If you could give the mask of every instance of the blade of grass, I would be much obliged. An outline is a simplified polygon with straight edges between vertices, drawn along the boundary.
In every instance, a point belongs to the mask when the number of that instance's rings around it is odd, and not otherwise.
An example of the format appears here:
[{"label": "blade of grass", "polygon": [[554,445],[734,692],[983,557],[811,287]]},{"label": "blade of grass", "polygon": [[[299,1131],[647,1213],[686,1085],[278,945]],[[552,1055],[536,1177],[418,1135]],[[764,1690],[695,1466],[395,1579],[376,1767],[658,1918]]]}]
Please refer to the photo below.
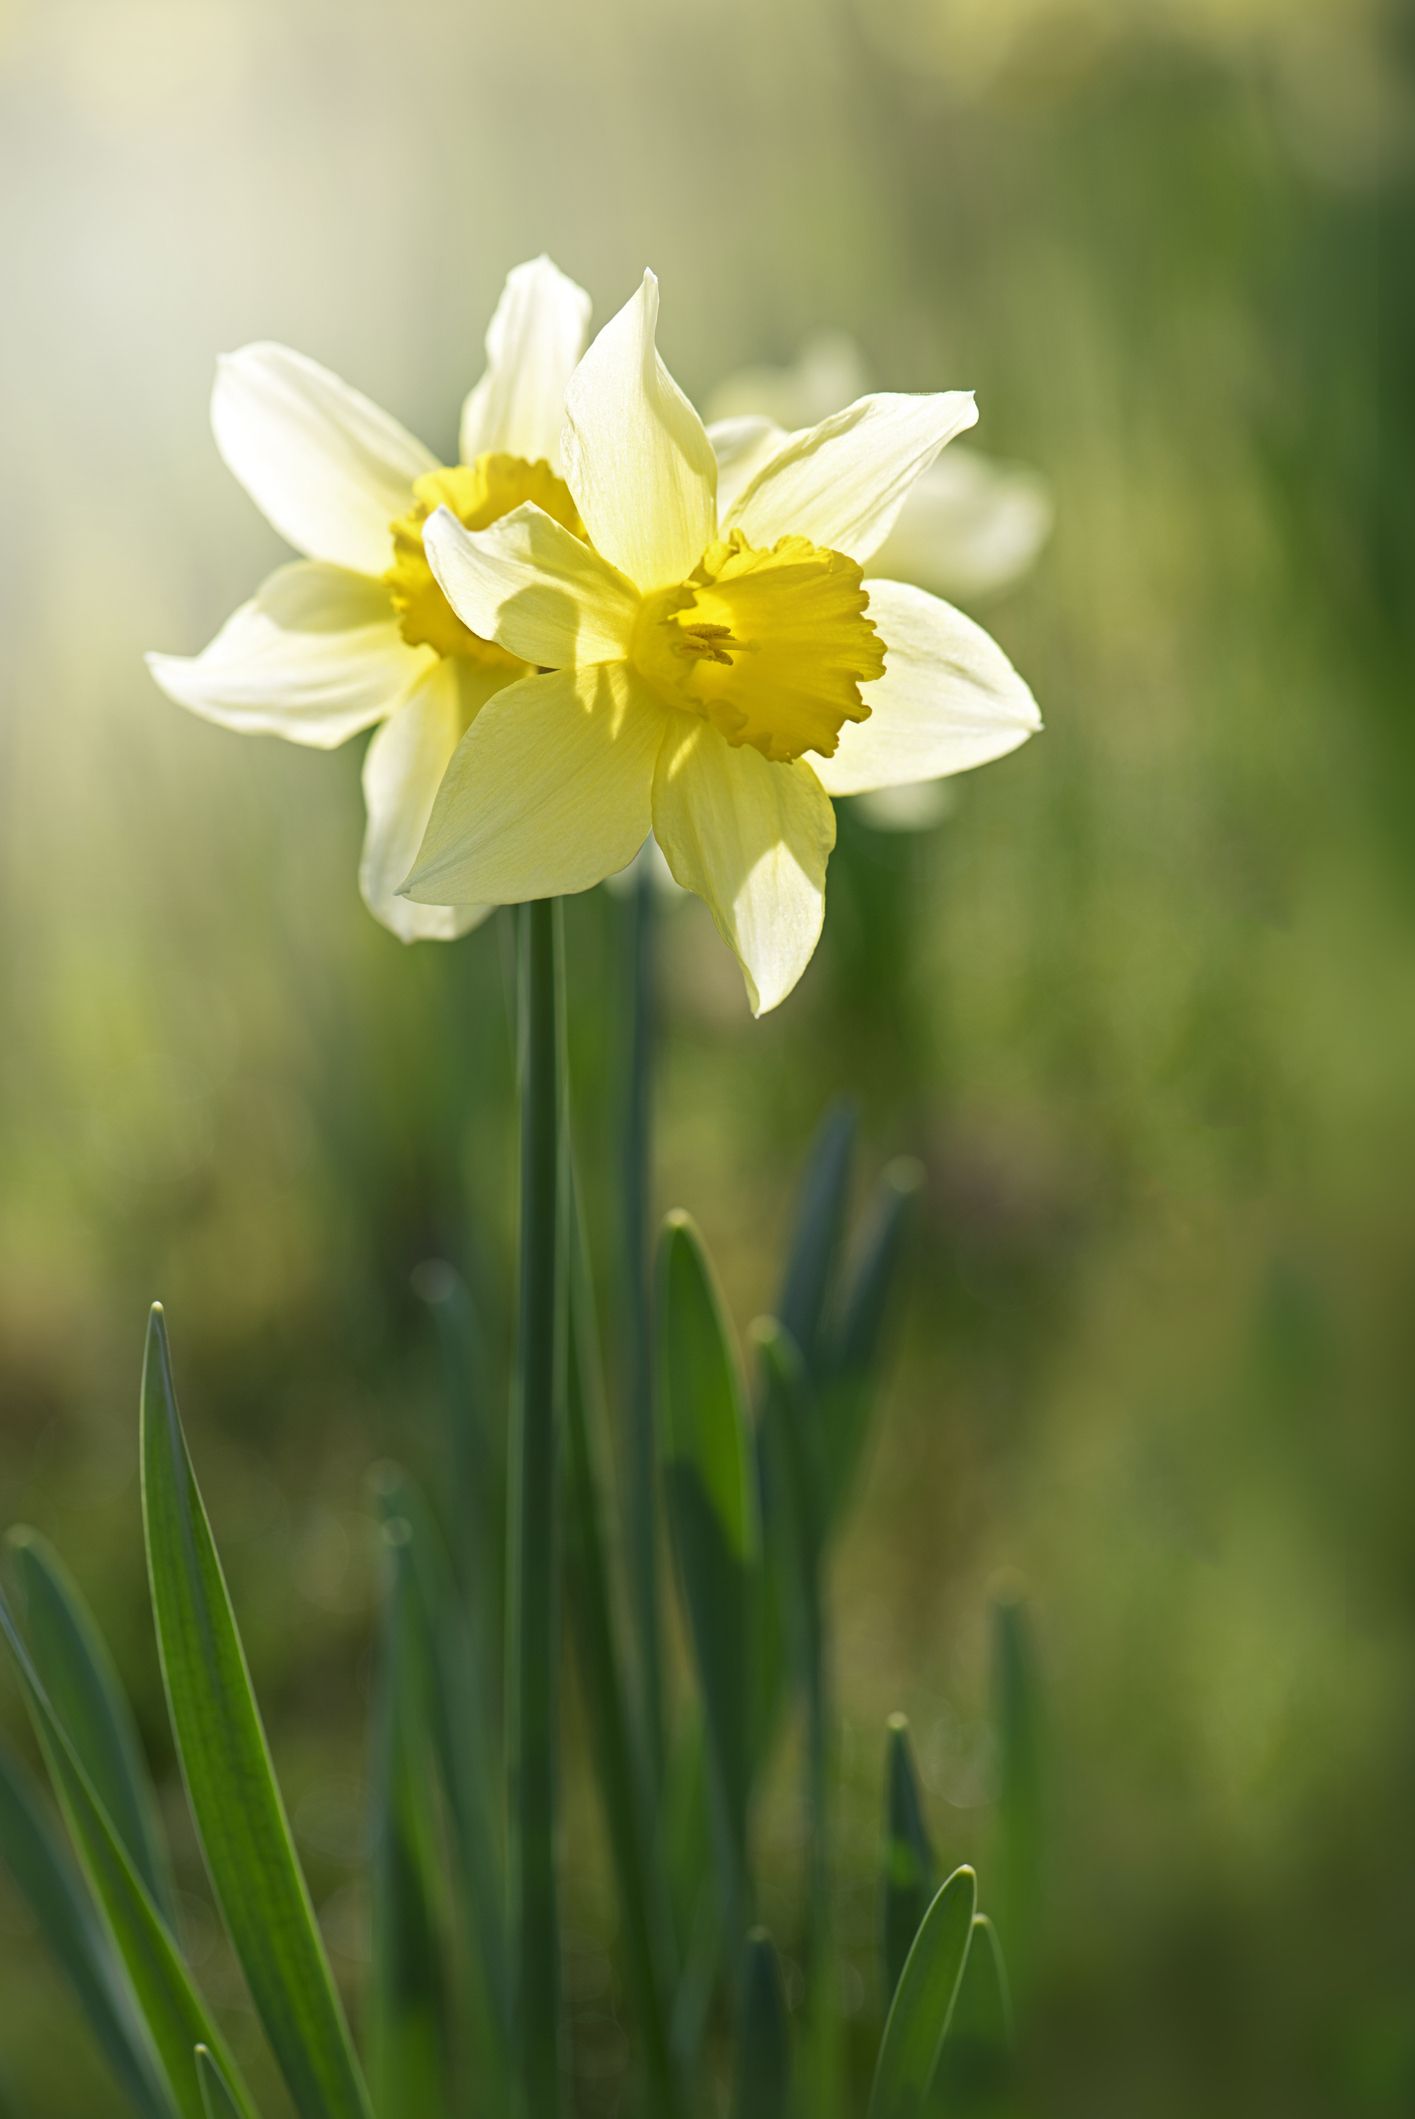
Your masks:
[{"label": "blade of grass", "polygon": [[200,2045],[195,2049],[198,2079],[204,2104],[205,2119],[240,2119],[240,2111],[223,2071],[207,2047]]},{"label": "blade of grass", "polygon": [[55,1792],[94,1896],[101,1908],[181,2119],[204,2119],[193,2059],[194,2046],[205,2042],[220,2056],[229,2078],[238,2090],[242,2119],[252,2119],[252,2108],[203,1999],[192,1982],[169,1931],[97,1797],[49,1701],[7,1602],[0,1596],[0,1627],[9,1645]]},{"label": "blade of grass", "polygon": [[889,1720],[887,1737],[886,1810],[883,1873],[883,1964],[886,2000],[892,2000],[913,1942],[936,1889],[936,1864],[925,1821],[906,1716],[896,1715]]},{"label": "blade of grass", "polygon": [[601,1459],[605,1420],[587,1241],[577,1191],[567,1173],[570,1224],[567,1266],[570,1306],[567,1387],[568,1488],[566,1566],[570,1610],[582,1674],[582,1694],[590,1728],[617,1881],[625,1957],[640,2030],[649,2107],[657,2119],[671,2119],[682,2103],[671,2051],[668,1996],[672,1988],[670,1915],[662,1871],[653,1846],[654,1807],[642,1742],[630,1712],[606,1547]]},{"label": "blade of grass", "polygon": [[53,1548],[35,1531],[20,1526],[8,1534],[24,1601],[30,1652],[53,1709],[66,1730],[78,1758],[156,1906],[175,1929],[170,1865],[160,1826],[155,1795],[139,1743],[133,1715],[106,1644],[73,1579]]},{"label": "blade of grass", "polygon": [[53,1831],[37,1794],[17,1760],[0,1748],[0,1853],[125,2095],[143,2119],[171,2119],[174,2109],[132,1994],[116,1960],[98,1914],[68,1854]]},{"label": "blade of grass", "polygon": [[521,1226],[517,1377],[510,1458],[510,1540],[507,1670],[508,1830],[511,1945],[518,2085],[527,2119],[557,2119],[561,2104],[562,2003],[555,1850],[556,1777],[558,1748],[559,1582],[558,1450],[566,1326],[559,1264],[561,1240],[560,1162],[564,1096],[561,908],[544,899],[520,907]]},{"label": "blade of grass", "polygon": [[434,1888],[436,1835],[427,1774],[431,1744],[425,1713],[429,1674],[418,1661],[422,1644],[415,1626],[410,1525],[397,1516],[384,1523],[385,1591],[377,1707],[373,1805],[372,1911],[373,1973],[368,2036],[370,2088],[379,2119],[424,2119],[424,2114],[450,2111],[449,2052],[443,1973],[445,1955]]},{"label": "blade of grass", "polygon": [[869,2119],[920,2119],[927,2108],[968,1954],[976,1903],[976,1878],[966,1866],[954,1872],[937,1893],[926,1914],[901,1975],[885,2027],[869,2107]]},{"label": "blade of grass", "polygon": [[911,1158],[899,1158],[889,1164],[881,1177],[874,1216],[840,1304],[837,1326],[824,1359],[822,1401],[825,1436],[825,1503],[828,1523],[837,1524],[855,1487],[876,1392],[884,1331],[909,1218],[922,1184],[922,1167]]},{"label": "blade of grass", "polygon": [[759,1527],[739,1367],[714,1279],[698,1234],[686,1215],[669,1215],[660,1245],[659,1304],[662,1437],[668,1515],[706,1718],[706,1736],[719,1832],[719,1864],[726,1946],[736,1964],[747,1924],[749,1901],[747,1838],[754,1703],[752,1616],[759,1561]]},{"label": "blade of grass", "polygon": [[732,2119],[782,2119],[789,2107],[791,2070],[790,2031],[785,1992],[777,1953],[767,1932],[758,1928],[747,1937],[742,1985],[742,2002],[731,2111]]},{"label": "blade of grass", "polygon": [[821,1332],[843,1242],[857,1124],[854,1106],[844,1101],[827,1112],[812,1143],[796,1209],[786,1268],[775,1313],[798,1347],[809,1371],[815,1374],[821,1353]]},{"label": "blade of grass", "polygon": [[257,2009],[298,2111],[308,2119],[370,2119],[369,2102],[286,1818],[220,1562],[181,1428],[161,1310],[153,1308],[142,1386],[143,1503],[150,1581],[161,1665],[176,1745],[200,1841],[222,1916]]}]

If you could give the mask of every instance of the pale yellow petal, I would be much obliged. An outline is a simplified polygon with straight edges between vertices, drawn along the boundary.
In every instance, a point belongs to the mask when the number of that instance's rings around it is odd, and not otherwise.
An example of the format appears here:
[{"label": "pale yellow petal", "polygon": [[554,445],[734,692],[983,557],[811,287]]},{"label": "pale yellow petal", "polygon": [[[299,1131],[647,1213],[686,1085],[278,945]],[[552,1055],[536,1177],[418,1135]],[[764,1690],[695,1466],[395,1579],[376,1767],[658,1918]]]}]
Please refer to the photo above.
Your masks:
[{"label": "pale yellow petal", "polygon": [[708,724],[677,716],[660,755],[653,796],[653,830],[676,881],[705,900],[723,937],[741,963],[753,1012],[757,1016],[775,1007],[794,988],[812,956],[823,924],[826,865],[835,840],[834,809],[807,761],[772,763],[751,747],[733,748]]},{"label": "pale yellow petal", "polygon": [[726,515],[759,471],[778,454],[789,438],[787,431],[767,417],[746,415],[725,418],[709,426],[707,430],[718,464],[718,506],[720,514]]},{"label": "pale yellow petal", "polygon": [[716,459],[700,418],[666,369],[655,347],[659,285],[649,272],[638,292],[601,330],[575,372],[567,393],[567,425],[564,444],[566,477],[595,547],[643,590],[682,580],[697,563],[716,531]]},{"label": "pale yellow petal", "polygon": [[770,545],[783,535],[798,534],[864,562],[886,538],[915,482],[949,440],[976,422],[977,412],[971,391],[926,395],[877,394],[863,398],[805,431],[791,436],[777,456],[757,473],[730,513],[729,525],[741,527],[753,545]]},{"label": "pale yellow petal", "polygon": [[950,597],[966,601],[1002,590],[1029,571],[1050,534],[1054,510],[1045,480],[1028,468],[999,461],[961,442],[946,449],[917,481],[885,543],[875,554],[871,565],[889,579],[910,581]]},{"label": "pale yellow petal", "polygon": [[866,721],[845,724],[834,756],[812,760],[823,784],[836,797],[938,778],[985,764],[1014,750],[1042,726],[1033,695],[1000,648],[981,627],[943,601],[909,584],[868,580],[869,611],[885,647],[885,675],[861,687],[861,696],[871,713]]},{"label": "pale yellow petal", "polygon": [[203,717],[239,732],[277,735],[311,747],[332,748],[391,713],[428,665],[428,651],[408,648],[396,626],[386,590],[362,575],[316,562],[294,562],[268,577],[252,600],[238,609],[196,658],[150,653],[146,662],[157,683],[170,698]]},{"label": "pale yellow petal", "polygon": [[491,639],[532,664],[553,668],[625,658],[641,598],[634,586],[588,546],[537,506],[527,503],[482,531],[468,532],[446,507],[436,510],[424,528],[424,550],[442,591],[462,622],[483,639]]},{"label": "pale yellow petal", "polygon": [[487,370],[463,403],[460,433],[461,460],[468,465],[484,452],[501,452],[547,462],[559,470],[566,387],[583,350],[591,308],[590,296],[543,255],[511,270],[486,335]]},{"label": "pale yellow petal", "polygon": [[210,413],[217,446],[226,464],[280,534],[307,556],[379,577],[392,561],[391,522],[408,511],[413,481],[438,467],[435,458],[394,419],[317,362],[277,344],[254,344],[220,360]]},{"label": "pale yellow petal", "polygon": [[364,758],[362,778],[367,820],[358,880],[365,903],[380,922],[403,941],[453,939],[477,925],[490,911],[489,905],[436,906],[416,903],[398,894],[423,840],[439,785],[459,741],[484,702],[514,677],[514,672],[450,657],[437,659],[388,720],[375,731]]},{"label": "pale yellow petal", "polygon": [[601,664],[524,679],[497,693],[472,723],[445,775],[407,892],[422,903],[514,903],[581,891],[628,864],[649,833],[654,764],[669,714],[624,664]]}]

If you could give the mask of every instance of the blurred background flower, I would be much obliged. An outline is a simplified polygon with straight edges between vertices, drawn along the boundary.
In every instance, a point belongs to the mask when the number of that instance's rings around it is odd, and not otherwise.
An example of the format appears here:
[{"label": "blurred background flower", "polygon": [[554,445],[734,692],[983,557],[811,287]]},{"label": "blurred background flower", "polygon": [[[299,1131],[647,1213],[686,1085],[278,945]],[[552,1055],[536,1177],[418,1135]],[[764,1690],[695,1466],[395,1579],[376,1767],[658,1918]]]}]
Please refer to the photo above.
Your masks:
[{"label": "blurred background flower", "polygon": [[[697,399],[742,368],[787,368],[827,323],[893,388],[978,387],[981,449],[1044,480],[1056,534],[984,620],[1046,703],[1048,735],[971,785],[942,831],[888,835],[842,822],[825,944],[789,1008],[750,1024],[731,962],[694,902],[666,922],[661,1202],[691,1204],[723,1266],[739,1322],[763,1306],[801,1150],[832,1096],[861,1096],[872,1156],[917,1151],[929,1173],[905,1348],[837,1588],[857,1876],[874,1858],[883,1716],[909,1710],[951,1858],[986,1857],[991,1810],[982,1598],[999,1565],[1020,1568],[1036,1600],[1047,1690],[1050,1840],[1033,1987],[1040,2110],[1097,2119],[1403,2112],[1409,2105],[1410,1536],[1411,974],[1411,348],[1408,22],[1378,1],[722,0],[710,23],[680,0],[472,9],[436,0],[12,0],[0,17],[0,163],[10,214],[1,356],[7,690],[0,723],[0,1514],[42,1522],[100,1604],[168,1774],[137,1545],[132,1392],[146,1300],[165,1298],[181,1348],[183,1395],[287,1788],[337,1947],[359,1928],[342,1894],[358,1829],[371,1555],[362,1477],[378,1452],[416,1457],[436,1376],[410,1269],[438,1252],[471,1264],[495,1320],[505,1312],[511,1056],[502,919],[449,949],[406,952],[358,906],[359,757],[229,740],[156,694],[141,649],[205,638],[283,551],[223,470],[205,429],[213,357],[258,335],[305,348],[452,459],[457,406],[507,266],[547,247],[606,312],[650,258],[673,294],[664,357]],[[22,2112],[88,2119],[106,2094],[11,1894],[0,1890],[0,2051]],[[612,1154],[621,904],[598,892],[571,908],[572,1037],[591,1192]],[[605,2019],[604,1894],[591,1860],[573,1869],[576,2008]],[[866,1891],[841,1910],[867,1967],[876,1911]],[[613,2109],[616,2046],[584,2109]]]}]

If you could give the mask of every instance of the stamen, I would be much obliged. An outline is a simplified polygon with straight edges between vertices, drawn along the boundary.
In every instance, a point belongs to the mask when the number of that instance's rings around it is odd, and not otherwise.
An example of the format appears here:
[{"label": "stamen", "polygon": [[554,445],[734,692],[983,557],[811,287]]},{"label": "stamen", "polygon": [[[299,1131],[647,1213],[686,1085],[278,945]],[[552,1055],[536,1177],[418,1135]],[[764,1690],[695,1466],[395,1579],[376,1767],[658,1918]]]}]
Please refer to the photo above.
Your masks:
[{"label": "stamen", "polygon": [[729,626],[704,622],[680,627],[675,644],[676,651],[691,660],[704,659],[731,666],[733,655],[729,650],[740,653],[742,644],[735,639]]}]

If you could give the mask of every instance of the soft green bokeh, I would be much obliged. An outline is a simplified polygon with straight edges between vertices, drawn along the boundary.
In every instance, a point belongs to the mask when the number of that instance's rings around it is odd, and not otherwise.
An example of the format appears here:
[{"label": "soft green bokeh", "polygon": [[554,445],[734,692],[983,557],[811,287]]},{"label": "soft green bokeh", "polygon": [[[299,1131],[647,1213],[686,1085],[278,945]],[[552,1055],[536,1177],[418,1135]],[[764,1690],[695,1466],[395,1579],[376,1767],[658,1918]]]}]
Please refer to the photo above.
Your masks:
[{"label": "soft green bokeh", "polygon": [[[982,444],[1041,467],[1055,489],[1059,530],[1034,579],[982,614],[1037,689],[1048,734],[970,782],[931,838],[884,837],[845,817],[824,948],[795,999],[759,1026],[699,907],[668,911],[660,1195],[702,1223],[740,1323],[768,1304],[799,1156],[830,1098],[858,1095],[872,1157],[911,1149],[929,1169],[904,1350],[835,1593],[855,1882],[841,1913],[870,1977],[885,1714],[909,1712],[941,1863],[989,1859],[986,1589],[999,1568],[1020,1570],[1034,1598],[1044,1691],[1049,1830],[1029,1987],[1041,2111],[1097,2119],[1404,2111],[1415,2065],[1409,1998],[1412,1246],[1412,521],[1409,87],[1393,9],[1310,0],[738,0],[480,8],[415,0],[12,0],[0,13],[5,329],[0,339],[6,693],[0,724],[0,1519],[41,1523],[103,1614],[168,1791],[174,1786],[141,1587],[134,1404],[146,1302],[167,1302],[190,1432],[338,1970],[356,1984],[362,1913],[344,1888],[360,1838],[374,1531],[362,1480],[375,1455],[424,1458],[436,1359],[408,1274],[430,1253],[468,1260],[503,1319],[512,1213],[507,941],[498,924],[452,949],[403,950],[357,902],[357,746],[332,759],[220,733],[172,708],[144,676],[141,649],[195,650],[281,552],[212,449],[205,408],[216,353],[267,336],[313,353],[447,449],[504,269],[545,247],[610,310],[650,261],[664,281],[664,353],[692,393],[840,325],[895,387],[977,386]],[[0,2069],[35,2119],[86,2119],[106,2093],[9,1889],[0,1892]],[[601,1235],[621,1053],[613,1010],[620,906],[601,893],[569,909],[577,1093]],[[606,1984],[603,1864],[587,1855],[570,1876],[585,2111],[609,2110],[623,2054]],[[792,1950],[800,1822],[782,1805],[764,1852],[775,1928]],[[216,1948],[188,1844],[189,1927]],[[240,1994],[219,1960],[201,1968],[218,2003]],[[576,1843],[599,1824],[576,1782]]]}]

